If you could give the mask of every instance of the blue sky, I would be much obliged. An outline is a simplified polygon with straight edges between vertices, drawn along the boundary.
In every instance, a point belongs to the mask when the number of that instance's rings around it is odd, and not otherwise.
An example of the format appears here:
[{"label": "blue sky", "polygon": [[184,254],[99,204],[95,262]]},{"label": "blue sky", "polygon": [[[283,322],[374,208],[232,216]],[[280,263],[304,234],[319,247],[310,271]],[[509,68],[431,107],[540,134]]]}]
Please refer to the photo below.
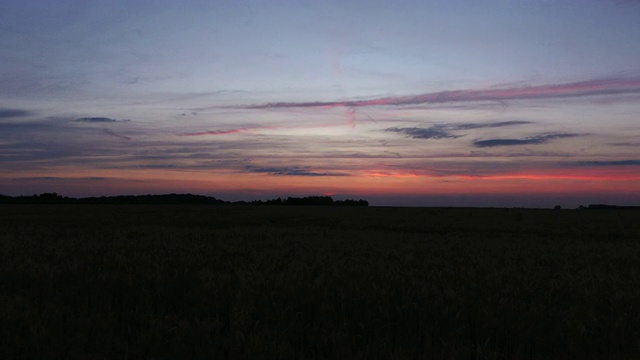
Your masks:
[{"label": "blue sky", "polygon": [[595,202],[637,203],[640,199],[640,63],[640,1],[347,1],[154,1],[27,1],[0,2],[0,181],[0,193],[13,195],[49,191],[76,196],[133,193],[190,192],[208,194],[231,200],[326,193],[339,197],[366,197],[381,205],[553,206],[556,202],[571,206]]}]

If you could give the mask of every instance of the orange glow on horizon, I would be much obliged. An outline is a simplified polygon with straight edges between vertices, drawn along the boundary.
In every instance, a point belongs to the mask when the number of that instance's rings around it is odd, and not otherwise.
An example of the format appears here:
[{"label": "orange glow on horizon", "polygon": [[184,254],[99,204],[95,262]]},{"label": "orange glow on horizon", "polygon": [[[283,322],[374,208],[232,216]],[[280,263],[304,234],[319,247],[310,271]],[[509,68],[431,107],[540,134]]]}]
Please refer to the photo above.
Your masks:
[{"label": "orange glow on horizon", "polygon": [[306,194],[324,194],[329,197],[336,194],[383,195],[419,194],[427,195],[502,194],[589,193],[629,192],[640,195],[640,169],[633,167],[601,167],[603,168],[557,169],[487,175],[440,175],[418,174],[412,171],[396,172],[377,171],[355,172],[350,176],[311,176],[277,175],[256,172],[218,171],[181,171],[162,169],[140,169],[121,171],[111,169],[85,170],[62,168],[50,172],[40,181],[35,172],[24,172],[19,175],[0,176],[0,185],[20,182],[37,184],[43,183],[61,194],[82,190],[82,193],[96,193],[123,194],[133,191],[140,193],[185,192],[212,194],[238,193],[295,195]]}]

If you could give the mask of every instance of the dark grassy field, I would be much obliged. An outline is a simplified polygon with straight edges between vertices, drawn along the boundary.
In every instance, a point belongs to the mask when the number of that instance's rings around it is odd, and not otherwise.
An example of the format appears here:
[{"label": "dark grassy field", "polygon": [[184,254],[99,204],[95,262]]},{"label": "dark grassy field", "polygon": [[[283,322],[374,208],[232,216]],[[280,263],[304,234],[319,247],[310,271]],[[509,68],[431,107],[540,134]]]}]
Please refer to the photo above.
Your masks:
[{"label": "dark grassy field", "polygon": [[640,211],[592,210],[458,209],[272,206],[214,206],[0,205],[0,359],[9,359],[389,359],[640,359]]}]

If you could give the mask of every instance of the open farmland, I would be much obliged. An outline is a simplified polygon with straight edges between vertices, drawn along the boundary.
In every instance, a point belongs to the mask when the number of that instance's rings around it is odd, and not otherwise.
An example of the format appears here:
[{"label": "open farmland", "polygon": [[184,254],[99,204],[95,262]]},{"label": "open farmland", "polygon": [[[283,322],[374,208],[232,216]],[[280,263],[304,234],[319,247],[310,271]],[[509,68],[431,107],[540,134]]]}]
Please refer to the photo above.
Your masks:
[{"label": "open farmland", "polygon": [[268,206],[0,205],[0,358],[5,359],[260,359],[637,359],[640,353],[640,210],[562,210]]}]

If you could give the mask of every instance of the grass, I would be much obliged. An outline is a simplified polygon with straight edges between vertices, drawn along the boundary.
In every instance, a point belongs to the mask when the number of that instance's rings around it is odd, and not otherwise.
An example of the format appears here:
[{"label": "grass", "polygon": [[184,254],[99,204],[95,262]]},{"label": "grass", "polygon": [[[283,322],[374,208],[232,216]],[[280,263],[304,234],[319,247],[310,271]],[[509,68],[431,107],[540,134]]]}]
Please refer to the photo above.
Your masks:
[{"label": "grass", "polygon": [[640,354],[640,211],[579,210],[375,208],[272,206],[210,206],[0,205],[0,359],[165,359],[169,358],[294,359],[634,359]]}]

